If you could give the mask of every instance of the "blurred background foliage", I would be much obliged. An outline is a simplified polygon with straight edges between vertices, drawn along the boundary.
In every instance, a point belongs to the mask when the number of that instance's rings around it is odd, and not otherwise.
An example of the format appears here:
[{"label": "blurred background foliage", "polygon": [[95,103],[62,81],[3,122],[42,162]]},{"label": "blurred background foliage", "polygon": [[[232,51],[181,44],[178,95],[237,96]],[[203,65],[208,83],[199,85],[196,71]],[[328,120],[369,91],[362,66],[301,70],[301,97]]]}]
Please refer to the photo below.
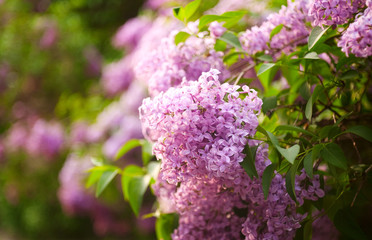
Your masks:
[{"label": "blurred background foliage", "polygon": [[[126,20],[137,15],[144,1],[116,0],[0,0],[0,143],[14,123],[34,122],[36,118],[51,119],[58,118],[65,126],[78,119],[93,119],[108,103],[99,84],[102,63],[120,58],[123,53],[113,48],[110,42],[113,35]],[[31,156],[23,151],[7,151],[12,146],[0,147],[0,239],[116,239],[120,233],[109,233],[104,229],[100,232],[94,229],[92,219],[87,216],[70,216],[63,212],[56,193],[59,187],[58,176],[67,155],[66,143],[64,149],[54,156],[52,160],[42,157]],[[136,239],[140,239],[141,234],[133,233]],[[29,124],[26,128],[31,128]]]}]

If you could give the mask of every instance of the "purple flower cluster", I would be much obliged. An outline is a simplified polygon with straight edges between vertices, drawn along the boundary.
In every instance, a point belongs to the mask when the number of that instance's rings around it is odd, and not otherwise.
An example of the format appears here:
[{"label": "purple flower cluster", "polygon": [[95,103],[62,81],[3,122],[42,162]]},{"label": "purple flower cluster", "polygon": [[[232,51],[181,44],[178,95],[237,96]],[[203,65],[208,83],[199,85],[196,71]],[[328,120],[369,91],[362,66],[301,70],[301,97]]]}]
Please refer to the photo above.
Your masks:
[{"label": "purple flower cluster", "polygon": [[367,1],[367,8],[362,15],[359,16],[355,21],[356,22],[351,23],[347,29],[343,34],[339,42],[338,41],[338,46],[342,48],[342,51],[346,53],[347,57],[351,53],[358,57],[367,57],[372,55],[372,6],[371,1]]},{"label": "purple flower cluster", "polygon": [[[240,87],[227,84],[220,84],[217,69],[211,69],[208,73],[203,73],[197,81],[183,81],[180,86],[161,93],[152,99],[146,98],[140,108],[140,118],[142,122],[143,132],[147,139],[154,142],[153,151],[157,158],[162,160],[159,178],[155,187],[155,192],[163,203],[169,203],[166,212],[174,210],[180,215],[179,226],[172,235],[173,239],[238,239],[241,233],[248,239],[288,239],[295,234],[305,216],[297,213],[295,204],[286,191],[284,178],[277,173],[274,178],[267,201],[262,193],[262,174],[265,168],[270,162],[267,157],[267,147],[254,140],[246,140],[250,136],[254,136],[258,123],[257,115],[260,111],[262,103],[255,91],[245,86],[239,91]],[[317,177],[310,181],[303,172],[296,180],[295,191],[301,205],[305,199],[315,200],[324,196]],[[246,144],[252,146],[260,144],[256,156],[256,166],[259,178],[250,179],[239,163],[244,159],[243,149]]]},{"label": "purple flower cluster", "polygon": [[186,30],[192,34],[185,42],[175,45],[174,38],[177,32],[172,32],[168,37],[163,39],[159,46],[147,57],[140,63],[136,69],[137,75],[147,83],[150,95],[155,96],[161,92],[180,84],[184,78],[188,81],[196,81],[199,75],[203,72],[207,71],[211,68],[216,68],[222,72],[222,79],[225,79],[229,77],[229,73],[224,65],[222,60],[223,54],[222,52],[216,52],[214,49],[214,39],[207,36],[206,32],[197,34],[197,23],[189,23]]},{"label": "purple flower cluster", "polygon": [[141,39],[144,34],[148,31],[151,26],[151,22],[146,18],[142,18],[139,17],[128,20],[122,27],[121,26],[113,38],[112,41],[113,46],[117,47],[118,48],[122,48],[124,47],[130,50],[134,49],[137,46]]},{"label": "purple flower cluster", "polygon": [[65,140],[65,134],[61,124],[57,122],[47,122],[42,119],[38,119],[31,123],[26,123],[18,122],[12,126],[10,130],[6,139],[7,144],[11,150],[16,150],[20,149],[26,151],[30,155],[34,157],[38,157],[42,156],[47,159],[51,160],[59,154],[63,147]]},{"label": "purple flower cluster", "polygon": [[309,11],[309,15],[313,17],[313,22],[311,23],[315,26],[320,26],[324,24],[327,25],[339,25],[347,23],[359,9],[365,7],[365,0],[332,0],[328,1],[324,0],[314,0],[314,1]]},{"label": "purple flower cluster", "polygon": [[[237,92],[240,87],[227,84],[220,84],[218,80],[218,70],[213,69],[208,73],[203,72],[198,81],[183,81],[180,88],[172,88],[168,91],[160,94],[153,99],[144,99],[143,104],[140,108],[140,115],[144,135],[150,140],[155,141],[153,150],[158,159],[162,159],[163,178],[172,184],[185,180],[190,176],[201,176],[207,175],[229,179],[236,178],[234,170],[238,167],[243,158],[242,150],[247,142],[246,137],[253,136],[258,125],[257,115],[260,111],[262,103],[255,91],[245,86],[242,92]],[[243,100],[238,97],[242,94],[248,94]]]},{"label": "purple flower cluster", "polygon": [[108,64],[103,69],[101,83],[106,93],[111,96],[120,94],[129,88],[134,81],[139,78],[134,70],[138,63],[139,62],[148,57],[148,54],[159,45],[162,38],[168,35],[175,25],[174,22],[170,22],[165,18],[158,18],[151,23],[150,19],[143,18],[139,19],[133,19],[126,23],[118,32],[113,39],[113,43],[118,47],[126,47],[128,50],[127,54],[121,59],[119,61]]},{"label": "purple flower cluster", "polygon": [[[306,43],[310,31],[305,24],[308,19],[307,13],[309,8],[309,3],[304,0],[299,0],[294,2],[288,1],[288,6],[283,6],[279,12],[270,14],[265,22],[259,27],[255,26],[245,32],[240,36],[240,40],[244,49],[249,55],[253,55],[259,52],[264,52],[267,54],[276,55],[282,52],[287,53],[293,50],[297,45]],[[282,24],[283,26],[279,33],[270,37],[272,30]]]}]

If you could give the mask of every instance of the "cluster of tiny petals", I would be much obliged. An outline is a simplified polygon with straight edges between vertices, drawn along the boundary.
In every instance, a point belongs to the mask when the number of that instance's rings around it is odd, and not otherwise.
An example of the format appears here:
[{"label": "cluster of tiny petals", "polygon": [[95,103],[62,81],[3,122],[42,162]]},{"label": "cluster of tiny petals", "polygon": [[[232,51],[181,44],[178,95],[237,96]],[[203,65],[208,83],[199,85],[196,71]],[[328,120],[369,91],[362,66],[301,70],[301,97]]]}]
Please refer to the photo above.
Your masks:
[{"label": "cluster of tiny petals", "polygon": [[365,12],[361,15],[352,23],[350,25],[344,33],[337,45],[342,48],[342,51],[346,53],[347,57],[351,53],[358,57],[367,57],[372,55],[372,11],[370,6],[372,1],[367,2],[368,8],[364,11]]},{"label": "cluster of tiny petals", "polygon": [[314,1],[309,11],[309,15],[313,17],[313,22],[311,23],[315,26],[330,25],[339,25],[347,23],[359,9],[363,8],[365,5],[365,0],[333,0],[329,1],[323,0],[314,0]]},{"label": "cluster of tiny petals", "polygon": [[247,95],[244,99],[238,97],[244,92],[237,92],[240,87],[227,84],[220,84],[218,80],[218,70],[214,69],[202,74],[198,81],[184,82],[177,88],[173,88],[168,91],[157,96],[153,99],[145,99],[140,109],[140,118],[142,122],[143,132],[148,139],[154,141],[153,151],[157,158],[162,160],[162,168],[165,172],[164,177],[170,184],[185,180],[188,176],[199,176],[208,175],[230,179],[235,177],[234,171],[243,159],[242,151],[247,141],[246,137],[254,135],[258,124],[257,115],[260,111],[262,103],[254,90],[244,87]]},{"label": "cluster of tiny petals", "polygon": [[197,26],[195,30],[194,24],[189,23],[185,31],[193,35],[189,37],[186,41],[177,45],[174,42],[175,35],[179,32],[172,32],[168,37],[163,39],[158,47],[150,53],[150,56],[141,61],[135,70],[137,75],[142,79],[146,79],[148,85],[148,89],[151,96],[156,96],[161,92],[178,85],[185,79],[189,81],[196,81],[202,72],[206,72],[211,68],[215,68],[222,72],[221,80],[229,77],[229,73],[224,64],[223,63],[223,52],[216,52],[213,47],[213,39],[206,37],[206,34],[196,34]]},{"label": "cluster of tiny petals", "polygon": [[[259,52],[264,52],[268,54],[274,54],[283,52],[286,53],[292,51],[295,46],[306,43],[309,30],[306,26],[305,22],[309,20],[307,13],[310,5],[307,1],[300,0],[293,2],[289,1],[287,6],[283,6],[279,12],[270,14],[265,22],[259,27],[255,26],[245,32],[240,36],[240,40],[244,49],[248,54],[253,55]],[[282,24],[283,26],[279,33],[270,37],[272,30]]]},{"label": "cluster of tiny petals", "polygon": [[[270,163],[267,157],[267,146],[255,140],[247,140],[247,137],[254,135],[258,124],[257,115],[260,111],[262,102],[255,91],[246,86],[241,87],[227,84],[220,84],[218,77],[219,70],[213,69],[201,75],[198,81],[183,81],[180,86],[161,93],[152,99],[146,98],[140,108],[140,115],[144,136],[154,143],[153,151],[157,158],[163,160],[155,191],[165,212],[174,211],[180,215],[179,226],[172,235],[172,239],[239,239],[240,232],[248,239],[287,239],[295,234],[305,216],[296,212],[296,204],[287,193],[283,176],[276,174],[272,182],[268,198],[265,200],[262,188],[262,175],[264,170]],[[299,204],[303,204],[304,199],[316,200],[324,195],[317,176],[311,180],[303,172],[296,180],[295,189]],[[243,149],[246,144],[253,146],[258,145],[255,164],[259,177],[251,179],[239,164],[244,159]],[[169,206],[164,208],[164,203]]]}]

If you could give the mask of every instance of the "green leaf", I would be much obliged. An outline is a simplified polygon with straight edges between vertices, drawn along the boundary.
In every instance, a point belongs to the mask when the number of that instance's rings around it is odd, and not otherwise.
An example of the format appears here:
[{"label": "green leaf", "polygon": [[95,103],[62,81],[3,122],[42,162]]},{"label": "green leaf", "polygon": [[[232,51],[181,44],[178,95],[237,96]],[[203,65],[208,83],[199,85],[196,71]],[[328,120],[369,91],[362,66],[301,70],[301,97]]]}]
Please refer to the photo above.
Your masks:
[{"label": "green leaf", "polygon": [[195,14],[199,7],[201,2],[201,0],[196,0],[194,1],[193,1],[187,4],[184,8],[184,17],[187,22],[194,14]]},{"label": "green leaf", "polygon": [[90,159],[93,165],[96,166],[103,166],[103,160],[101,159],[96,158],[92,157],[90,158],[92,159]]},{"label": "green leaf", "polygon": [[304,226],[303,239],[304,240],[312,240],[312,223],[314,223],[310,220],[306,222]]},{"label": "green leaf", "polygon": [[98,181],[95,195],[98,197],[108,185],[119,172],[119,170],[117,169],[111,169],[103,172],[99,180]]},{"label": "green leaf", "polygon": [[184,21],[184,12],[183,8],[179,7],[175,7],[177,8],[173,8],[173,13],[175,17],[181,21]]},{"label": "green leaf", "polygon": [[271,31],[270,35],[270,39],[271,41],[273,36],[274,36],[280,32],[284,25],[282,24],[280,24],[277,26]]},{"label": "green leaf", "polygon": [[198,24],[199,29],[201,29],[208,24],[214,21],[225,21],[231,18],[227,17],[226,17],[215,15],[205,15],[201,17],[199,21],[199,26]]},{"label": "green leaf", "polygon": [[369,128],[365,126],[357,125],[359,126],[354,126],[346,130],[344,133],[352,133],[361,137],[367,140],[368,141],[372,142],[372,129]]},{"label": "green leaf", "polygon": [[125,200],[128,200],[131,207],[136,216],[138,216],[141,205],[142,204],[143,196],[149,184],[151,179],[151,175],[145,175],[142,169],[137,166],[133,165],[128,165],[124,170],[122,176],[122,186]]},{"label": "green leaf", "polygon": [[263,173],[262,178],[262,184],[264,196],[265,199],[267,199],[269,192],[270,187],[274,172],[274,171],[276,168],[276,164],[272,164],[266,167]]},{"label": "green leaf", "polygon": [[318,144],[314,146],[312,152],[312,160],[314,163],[314,160],[318,159],[321,151],[324,147],[326,145],[322,144]]},{"label": "green leaf", "polygon": [[347,160],[340,146],[334,143],[330,143],[330,144],[325,145],[321,152],[321,156],[326,162],[342,169],[347,169]]},{"label": "green leaf", "polygon": [[329,27],[322,29],[321,27],[317,26],[311,31],[308,42],[308,50],[310,51],[315,45],[323,35],[328,29]]},{"label": "green leaf", "polygon": [[175,214],[162,214],[157,218],[155,226],[156,231],[157,239],[162,240],[171,240],[171,235],[178,226],[178,216]]},{"label": "green leaf", "polygon": [[258,76],[266,72],[275,66],[277,65],[274,63],[263,63],[257,73],[257,77]]},{"label": "green leaf", "polygon": [[247,144],[244,149],[243,153],[246,155],[242,163],[241,161],[240,164],[244,169],[251,179],[253,179],[254,175],[257,179],[258,177],[258,176],[255,165],[255,161],[256,153],[258,146],[259,145],[251,147]]},{"label": "green leaf", "polygon": [[228,31],[224,33],[219,39],[223,41],[240,50],[243,50],[241,46],[241,44],[237,36],[233,33],[229,31]]},{"label": "green leaf", "polygon": [[361,228],[353,215],[349,209],[340,209],[335,215],[333,220],[334,222],[335,227],[342,233],[348,237],[348,239],[361,240],[367,240],[368,238]]},{"label": "green leaf", "polygon": [[152,152],[152,144],[146,140],[142,140],[141,142],[142,150],[142,159],[143,165],[145,165],[146,166],[152,158],[153,157]]},{"label": "green leaf", "polygon": [[293,164],[300,150],[300,146],[297,144],[296,144],[291,147],[286,149],[278,146],[276,146],[277,150],[281,153],[281,155],[291,163]]},{"label": "green leaf", "polygon": [[152,178],[156,180],[160,170],[161,164],[162,163],[158,162],[153,161],[149,163],[147,167],[147,174],[152,177]]},{"label": "green leaf", "polygon": [[313,137],[317,137],[316,135],[302,128],[297,126],[285,125],[281,125],[277,127],[276,127],[274,131],[274,132],[279,131],[291,131],[300,132]]},{"label": "green leaf", "polygon": [[128,141],[119,149],[115,156],[115,160],[117,160],[124,156],[127,152],[135,148],[136,147],[141,146],[141,140],[137,139],[132,139]]},{"label": "green leaf", "polygon": [[330,125],[323,127],[320,131],[319,135],[321,139],[325,139],[326,138],[331,139],[337,136],[340,132],[340,128],[334,125]]},{"label": "green leaf", "polygon": [[94,171],[90,172],[89,176],[86,182],[85,187],[88,188],[90,187],[98,181],[103,173],[103,171]]},{"label": "green leaf", "polygon": [[258,127],[257,125],[257,131],[263,134],[269,139],[269,136],[267,132],[264,128],[259,125]]},{"label": "green leaf", "polygon": [[276,106],[277,108],[277,97],[275,96],[271,96],[273,97],[264,97],[263,99],[262,110],[264,114],[265,112],[265,114],[270,110],[275,108]]},{"label": "green leaf", "polygon": [[295,163],[291,166],[286,175],[285,181],[286,183],[286,188],[288,193],[292,199],[296,202],[297,202],[295,192],[295,178],[297,171],[299,164],[300,166],[301,161],[297,160],[299,161],[293,162]]},{"label": "green leaf", "polygon": [[306,118],[310,120],[311,120],[312,116],[313,105],[317,100],[319,93],[324,89],[321,85],[317,85],[314,90],[312,95],[308,101],[306,105],[305,114]]},{"label": "green leaf", "polygon": [[304,167],[305,171],[310,178],[313,178],[313,164],[312,151],[310,151],[304,158]]},{"label": "green leaf", "polygon": [[291,164],[293,164],[295,159],[297,156],[300,150],[300,146],[297,144],[287,149],[280,147],[277,139],[271,132],[267,131],[268,137],[269,135],[270,140],[274,146],[284,158],[288,160]]},{"label": "green leaf", "polygon": [[265,55],[261,55],[257,57],[257,59],[263,61],[272,62],[273,60],[272,56],[264,54]]},{"label": "green leaf", "polygon": [[221,15],[205,15],[200,18],[199,23],[199,29],[201,29],[208,24],[214,21],[222,22],[223,21],[225,22],[224,26],[227,27],[227,25],[232,25],[237,22],[245,15],[249,12],[245,10],[240,10],[238,11],[234,11],[226,12]]},{"label": "green leaf", "polygon": [[190,35],[191,34],[181,31],[180,32],[176,34],[175,39],[175,44],[177,45],[182,42],[185,42],[187,39],[188,37],[189,39]]},{"label": "green leaf", "polygon": [[307,53],[304,57],[304,59],[320,59],[317,53],[315,52],[309,52],[311,53]]}]

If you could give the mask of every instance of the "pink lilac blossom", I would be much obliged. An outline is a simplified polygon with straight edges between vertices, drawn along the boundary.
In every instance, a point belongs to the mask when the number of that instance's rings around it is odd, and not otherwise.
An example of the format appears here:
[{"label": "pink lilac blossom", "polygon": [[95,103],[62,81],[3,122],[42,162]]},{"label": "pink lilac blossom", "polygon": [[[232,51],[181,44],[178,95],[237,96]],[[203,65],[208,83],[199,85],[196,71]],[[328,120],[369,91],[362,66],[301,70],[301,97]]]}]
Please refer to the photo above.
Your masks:
[{"label": "pink lilac blossom", "polygon": [[31,129],[27,138],[26,145],[26,149],[28,153],[34,156],[43,156],[49,159],[51,159],[57,155],[61,150],[63,146],[65,137],[63,128],[61,124],[57,122],[47,122],[42,119],[38,119],[34,124]]},{"label": "pink lilac blossom", "polygon": [[312,26],[333,25],[341,25],[347,23],[351,19],[352,19],[354,14],[358,12],[358,10],[365,6],[365,0],[333,0],[329,1],[323,0],[314,0],[310,9],[309,10],[309,15],[313,17]]},{"label": "pink lilac blossom", "polygon": [[[253,55],[259,52],[264,52],[267,54],[276,55],[282,52],[287,53],[293,50],[297,45],[306,43],[310,31],[304,23],[309,20],[307,13],[310,4],[304,0],[299,0],[294,2],[288,1],[288,6],[282,6],[281,10],[277,13],[273,13],[268,16],[266,21],[259,27],[255,26],[245,31],[240,37],[243,48],[249,55]],[[271,37],[270,36],[273,29],[282,24],[283,26],[279,33]]]},{"label": "pink lilac blossom", "polygon": [[[150,95],[155,96],[161,92],[180,84],[184,78],[189,81],[196,81],[199,75],[203,72],[207,71],[211,68],[216,68],[222,72],[221,81],[229,77],[229,73],[223,63],[222,58],[224,53],[215,51],[211,43],[211,39],[206,38],[204,33],[191,36],[183,43],[175,45],[174,38],[177,32],[172,32],[168,37],[163,39],[158,47],[139,63],[135,70],[140,78],[145,80],[147,82]],[[184,30],[191,33],[194,33],[193,23],[189,23],[187,29]]]},{"label": "pink lilac blossom", "polygon": [[125,144],[128,140],[133,139],[138,139],[143,137],[141,131],[141,127],[140,122],[137,116],[126,115],[122,120],[119,127],[117,131],[110,136],[105,142],[103,146],[103,151],[104,155],[108,158],[113,159],[117,152],[123,144]]},{"label": "pink lilac blossom", "polygon": [[117,48],[122,48],[124,47],[130,50],[134,49],[137,45],[141,38],[151,26],[151,23],[149,19],[137,17],[129,20],[121,27],[119,29],[115,35],[112,40],[112,44]]},{"label": "pink lilac blossom", "polygon": [[209,30],[211,35],[213,38],[217,38],[221,36],[225,33],[227,29],[222,26],[222,24],[216,21],[215,21],[211,23],[210,24],[208,30]]},{"label": "pink lilac blossom", "polygon": [[[178,88],[172,88],[158,95],[153,99],[145,99],[140,109],[140,118],[142,122],[143,132],[147,139],[154,142],[153,151],[157,158],[162,160],[158,183],[155,187],[155,192],[159,197],[161,202],[171,202],[169,211],[173,209],[180,215],[179,226],[172,235],[172,239],[240,239],[240,232],[248,239],[288,239],[293,235],[306,215],[296,214],[296,205],[286,191],[284,178],[277,173],[272,182],[268,198],[264,199],[261,180],[264,169],[270,162],[267,157],[267,147],[260,144],[256,156],[256,166],[259,178],[250,179],[239,163],[244,160],[243,148],[248,143],[251,147],[260,143],[255,140],[247,140],[247,137],[254,135],[258,124],[257,115],[260,111],[262,102],[257,96],[255,91],[245,86],[239,91],[240,87],[227,84],[220,84],[218,80],[218,70],[212,69],[208,72],[202,74],[197,82],[191,82],[183,81]],[[317,178],[310,181],[303,172],[296,180],[295,189],[299,204],[303,204],[303,198],[315,200],[324,195]]]},{"label": "pink lilac blossom", "polygon": [[134,79],[134,74],[132,68],[132,63],[130,57],[126,57],[121,60],[117,62],[114,62],[110,64],[105,66],[103,69],[102,77],[102,81],[103,87],[106,93],[112,96],[122,92],[126,90]]},{"label": "pink lilac blossom", "polygon": [[[349,56],[350,53],[355,55],[357,57],[361,57],[365,58],[372,55],[372,8],[368,7],[363,14],[358,17],[354,22],[350,24],[346,31],[342,35],[340,40],[337,45],[342,48],[342,51],[346,53],[346,56]],[[369,1],[367,6],[372,6],[371,1]]]},{"label": "pink lilac blossom", "polygon": [[[217,177],[222,177],[228,179],[235,179],[234,171],[243,159],[242,151],[247,142],[246,137],[254,135],[258,124],[257,115],[260,111],[262,103],[254,90],[245,86],[241,92],[237,91],[240,87],[227,84],[220,84],[218,80],[219,70],[212,69],[208,72],[203,72],[198,81],[183,81],[180,88],[172,88],[166,92],[161,93],[153,99],[144,99],[143,104],[140,108],[140,118],[142,122],[143,134],[148,140],[155,141],[153,151],[158,159],[163,159],[162,168],[165,172],[163,177],[170,183],[175,183],[186,179],[191,176],[202,176],[206,174]],[[248,94],[243,100],[239,98],[240,94]]]}]

